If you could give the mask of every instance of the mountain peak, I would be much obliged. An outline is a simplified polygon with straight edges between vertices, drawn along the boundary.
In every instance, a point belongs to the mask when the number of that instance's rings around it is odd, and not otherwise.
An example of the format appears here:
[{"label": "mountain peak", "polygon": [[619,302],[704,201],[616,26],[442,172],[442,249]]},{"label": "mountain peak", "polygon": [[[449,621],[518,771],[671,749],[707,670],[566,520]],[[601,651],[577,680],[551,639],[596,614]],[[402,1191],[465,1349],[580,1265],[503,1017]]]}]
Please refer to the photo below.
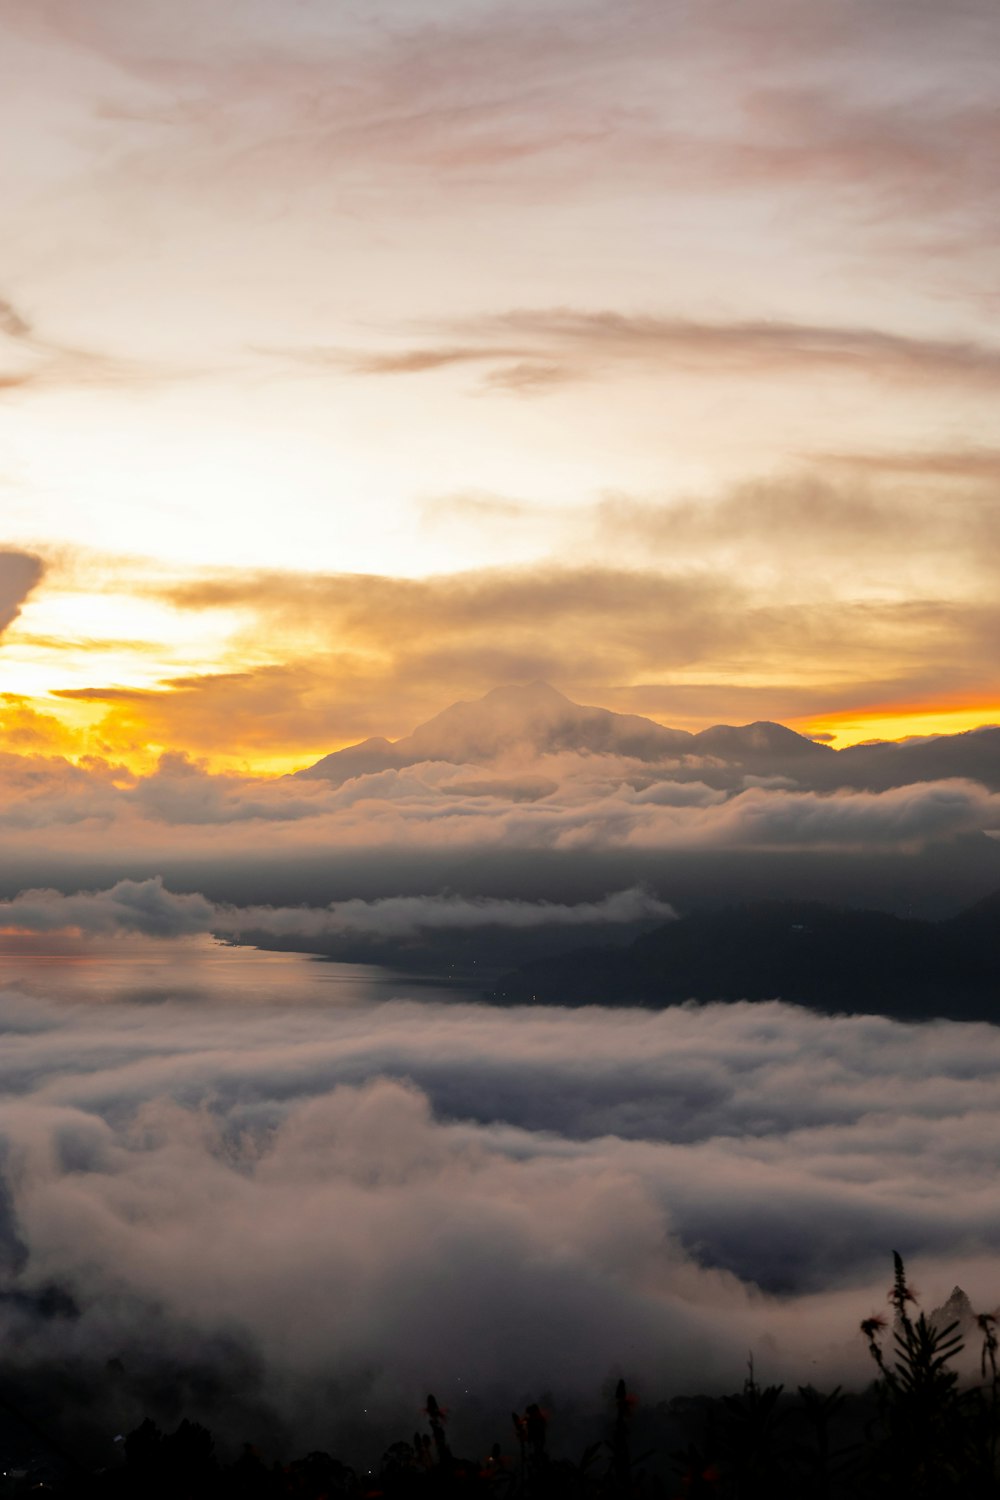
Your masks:
[{"label": "mountain peak", "polygon": [[417,759],[441,759],[449,761],[477,761],[520,750],[537,754],[566,749],[611,750],[621,728],[641,725],[648,733],[668,738],[675,734],[650,721],[577,704],[546,682],[537,680],[524,684],[498,686],[478,700],[453,703],[396,745]]},{"label": "mountain peak", "polygon": [[532,704],[539,703],[556,703],[576,707],[566,696],[543,679],[536,679],[524,684],[507,684],[498,686],[488,691],[479,703],[504,702]]},{"label": "mountain peak", "polygon": [[768,771],[795,770],[807,761],[812,766],[836,759],[836,752],[777,723],[762,721],[742,726],[719,725],[696,734],[667,727],[644,717],[576,703],[543,679],[497,686],[477,700],[455,702],[394,743],[376,739],[335,752],[298,774],[342,782],[356,776],[433,761],[457,765],[483,765],[512,760],[518,762],[561,753],[608,756],[671,767],[680,775],[687,761],[689,775],[697,775],[707,759],[733,767]]},{"label": "mountain peak", "polygon": [[563,694],[543,680],[534,680],[525,684],[502,685],[489,690],[483,697],[473,700],[461,700],[447,707],[415,730],[408,739],[421,734],[431,726],[446,721],[491,721],[511,723],[549,718],[553,715],[572,715],[580,711],[579,707]]},{"label": "mountain peak", "polygon": [[976,1315],[969,1298],[962,1288],[956,1285],[943,1306],[932,1311],[929,1320],[934,1326],[941,1328],[957,1323],[962,1331],[967,1330],[974,1321]]},{"label": "mountain peak", "polygon": [[830,747],[803,736],[779,723],[765,720],[741,726],[717,725],[702,731],[694,736],[697,751],[740,758],[817,756],[821,758],[834,755]]},{"label": "mountain peak", "polygon": [[[455,702],[390,746],[384,741],[375,746],[371,769],[399,768],[429,760],[458,764],[483,764],[512,756],[516,758],[566,752],[615,755],[657,762],[688,753],[694,738],[685,731],[670,729],[643,717],[575,703],[550,684],[538,679],[522,684],[497,686],[477,700]],[[332,754],[298,774],[340,781],[362,773],[370,741]]]}]

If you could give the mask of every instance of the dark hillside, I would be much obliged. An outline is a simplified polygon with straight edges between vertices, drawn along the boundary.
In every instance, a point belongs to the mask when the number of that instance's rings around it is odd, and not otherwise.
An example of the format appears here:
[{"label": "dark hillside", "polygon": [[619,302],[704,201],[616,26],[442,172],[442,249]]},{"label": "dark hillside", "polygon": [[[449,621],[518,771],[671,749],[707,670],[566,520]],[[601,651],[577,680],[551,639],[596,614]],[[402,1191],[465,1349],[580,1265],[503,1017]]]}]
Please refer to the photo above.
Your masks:
[{"label": "dark hillside", "polygon": [[903,918],[880,911],[841,909],[814,903],[768,901],[694,913],[642,935],[624,949],[590,948],[524,965],[500,979],[491,998],[501,1003],[670,1005],[689,1000],[783,999],[828,1011],[870,1011],[893,1016],[1000,1020],[1000,893],[952,919],[936,923]]}]

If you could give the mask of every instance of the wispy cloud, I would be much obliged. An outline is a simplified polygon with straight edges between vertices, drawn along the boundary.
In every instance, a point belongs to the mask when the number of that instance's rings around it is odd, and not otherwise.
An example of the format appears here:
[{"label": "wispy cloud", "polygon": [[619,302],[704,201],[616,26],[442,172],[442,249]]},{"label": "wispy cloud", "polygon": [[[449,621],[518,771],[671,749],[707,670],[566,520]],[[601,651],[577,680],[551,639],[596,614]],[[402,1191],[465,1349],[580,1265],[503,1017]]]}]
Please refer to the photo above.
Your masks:
[{"label": "wispy cloud", "polygon": [[[954,384],[988,391],[1000,383],[1000,347],[978,341],[925,338],[872,328],[757,320],[713,323],[671,317],[566,308],[519,310],[471,321],[463,327],[470,342],[424,345],[376,354],[330,352],[327,358],[360,375],[412,375],[462,363],[493,365],[486,385],[499,389],[541,388],[566,380],[600,377],[625,364],[692,375],[745,374],[780,377],[822,372],[914,386]],[[314,350],[300,356],[308,362],[318,358]],[[448,330],[454,338],[463,332],[462,324]],[[522,342],[510,344],[511,334]]]},{"label": "wispy cloud", "polygon": [[[839,186],[871,213],[874,203],[901,218],[919,208],[979,218],[997,199],[988,167],[994,119],[990,107],[988,59],[997,37],[995,14],[985,0],[964,5],[947,28],[928,10],[887,4],[876,13],[823,0],[804,14],[755,3],[690,8],[635,0],[623,7],[592,2],[568,15],[563,5],[408,8],[405,26],[395,5],[379,1],[363,31],[347,16],[303,12],[292,25],[278,3],[258,5],[252,15],[228,4],[209,17],[184,5],[170,23],[161,12],[145,19],[116,10],[82,17],[66,2],[48,7],[42,19],[21,5],[21,24],[46,27],[114,63],[155,91],[153,98],[104,105],[109,117],[172,121],[238,167],[249,158],[258,171],[315,150],[324,152],[331,169],[343,169],[352,156],[377,173],[379,166],[464,179],[469,190],[518,170],[568,189],[590,180],[657,178],[660,184],[725,185]],[[323,85],[336,64],[352,79],[350,89],[331,90]],[[872,77],[893,66],[893,92],[872,90]],[[693,127],[689,102],[702,104]]]},{"label": "wispy cloud", "polygon": [[0,370],[0,390],[23,391],[68,388],[108,388],[145,386],[203,375],[208,371],[133,359],[76,346],[47,337],[8,302],[0,299],[0,351],[14,363],[14,369]]},{"label": "wispy cloud", "polygon": [[975,482],[994,483],[1000,479],[1000,449],[988,447],[957,447],[953,449],[923,450],[919,449],[860,452],[828,452],[812,455],[814,459],[825,465],[881,475],[898,475],[917,478],[940,478]]}]

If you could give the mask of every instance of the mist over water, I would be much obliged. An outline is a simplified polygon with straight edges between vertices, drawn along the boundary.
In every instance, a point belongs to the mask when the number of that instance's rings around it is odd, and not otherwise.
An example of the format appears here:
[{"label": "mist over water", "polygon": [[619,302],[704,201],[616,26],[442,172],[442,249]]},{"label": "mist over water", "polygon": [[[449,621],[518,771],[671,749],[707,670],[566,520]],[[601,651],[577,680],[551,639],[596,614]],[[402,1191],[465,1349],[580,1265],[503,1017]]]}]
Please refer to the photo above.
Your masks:
[{"label": "mist over water", "polygon": [[592,1398],[617,1370],[650,1396],[736,1387],[751,1348],[766,1379],[867,1380],[857,1321],[884,1302],[890,1249],[903,1251],[929,1308],[961,1281],[980,1310],[1000,1302],[1000,1209],[994,1183],[1000,1139],[1000,1031],[987,1025],[907,1025],[872,1016],[821,1017],[779,1002],[640,1010],[496,1009],[440,995],[395,976],[195,940],[168,943],[135,940],[49,954],[4,953],[0,1002],[0,1338],[22,1381],[59,1368],[99,1388],[107,1360],[121,1360],[132,1383],[107,1395],[109,1423],[137,1421],[150,1392],[172,1382],[176,1412],[198,1408],[232,1441],[271,1421],[294,1442],[330,1442],[331,1411],[345,1432],[409,1422],[429,1388],[466,1410],[501,1409],[549,1390],[566,1403]]}]

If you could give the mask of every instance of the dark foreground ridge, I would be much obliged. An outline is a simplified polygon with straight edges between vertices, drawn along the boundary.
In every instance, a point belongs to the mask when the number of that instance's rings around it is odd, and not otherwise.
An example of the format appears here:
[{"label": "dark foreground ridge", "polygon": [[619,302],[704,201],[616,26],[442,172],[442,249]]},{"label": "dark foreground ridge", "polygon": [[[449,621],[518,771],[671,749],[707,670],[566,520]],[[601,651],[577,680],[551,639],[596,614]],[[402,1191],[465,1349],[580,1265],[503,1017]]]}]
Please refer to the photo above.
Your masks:
[{"label": "dark foreground ridge", "polygon": [[[287,1463],[267,1457],[248,1441],[238,1456],[219,1459],[210,1431],[188,1416],[167,1433],[150,1418],[116,1442],[113,1461],[91,1465],[85,1435],[76,1437],[76,1453],[56,1432],[58,1417],[27,1416],[0,1394],[0,1495],[50,1495],[55,1500],[267,1500],[384,1500],[460,1496],[521,1500],[827,1500],[993,1500],[1000,1495],[1000,1380],[996,1316],[974,1314],[958,1287],[940,1311],[916,1315],[902,1260],[896,1255],[887,1319],[873,1313],[859,1325],[875,1367],[876,1380],[865,1393],[819,1392],[807,1384],[793,1393],[757,1381],[752,1356],[741,1392],[720,1398],[681,1398],[653,1405],[639,1402],[622,1377],[610,1386],[592,1438],[575,1456],[559,1455],[557,1421],[541,1401],[512,1412],[488,1452],[462,1457],[451,1440],[447,1411],[429,1394],[415,1432],[391,1442],[371,1469],[317,1450]],[[955,1368],[968,1332],[973,1338],[979,1378],[963,1384]]]},{"label": "dark foreground ridge", "polygon": [[879,911],[835,908],[816,903],[767,901],[693,913],[639,936],[627,948],[589,947],[526,963],[500,978],[487,997],[499,1004],[616,1005],[668,1006],[694,999],[701,1001],[781,999],[828,1012],[870,1012],[907,1019],[946,1018],[1000,1022],[1000,892],[941,923],[909,919]]}]

